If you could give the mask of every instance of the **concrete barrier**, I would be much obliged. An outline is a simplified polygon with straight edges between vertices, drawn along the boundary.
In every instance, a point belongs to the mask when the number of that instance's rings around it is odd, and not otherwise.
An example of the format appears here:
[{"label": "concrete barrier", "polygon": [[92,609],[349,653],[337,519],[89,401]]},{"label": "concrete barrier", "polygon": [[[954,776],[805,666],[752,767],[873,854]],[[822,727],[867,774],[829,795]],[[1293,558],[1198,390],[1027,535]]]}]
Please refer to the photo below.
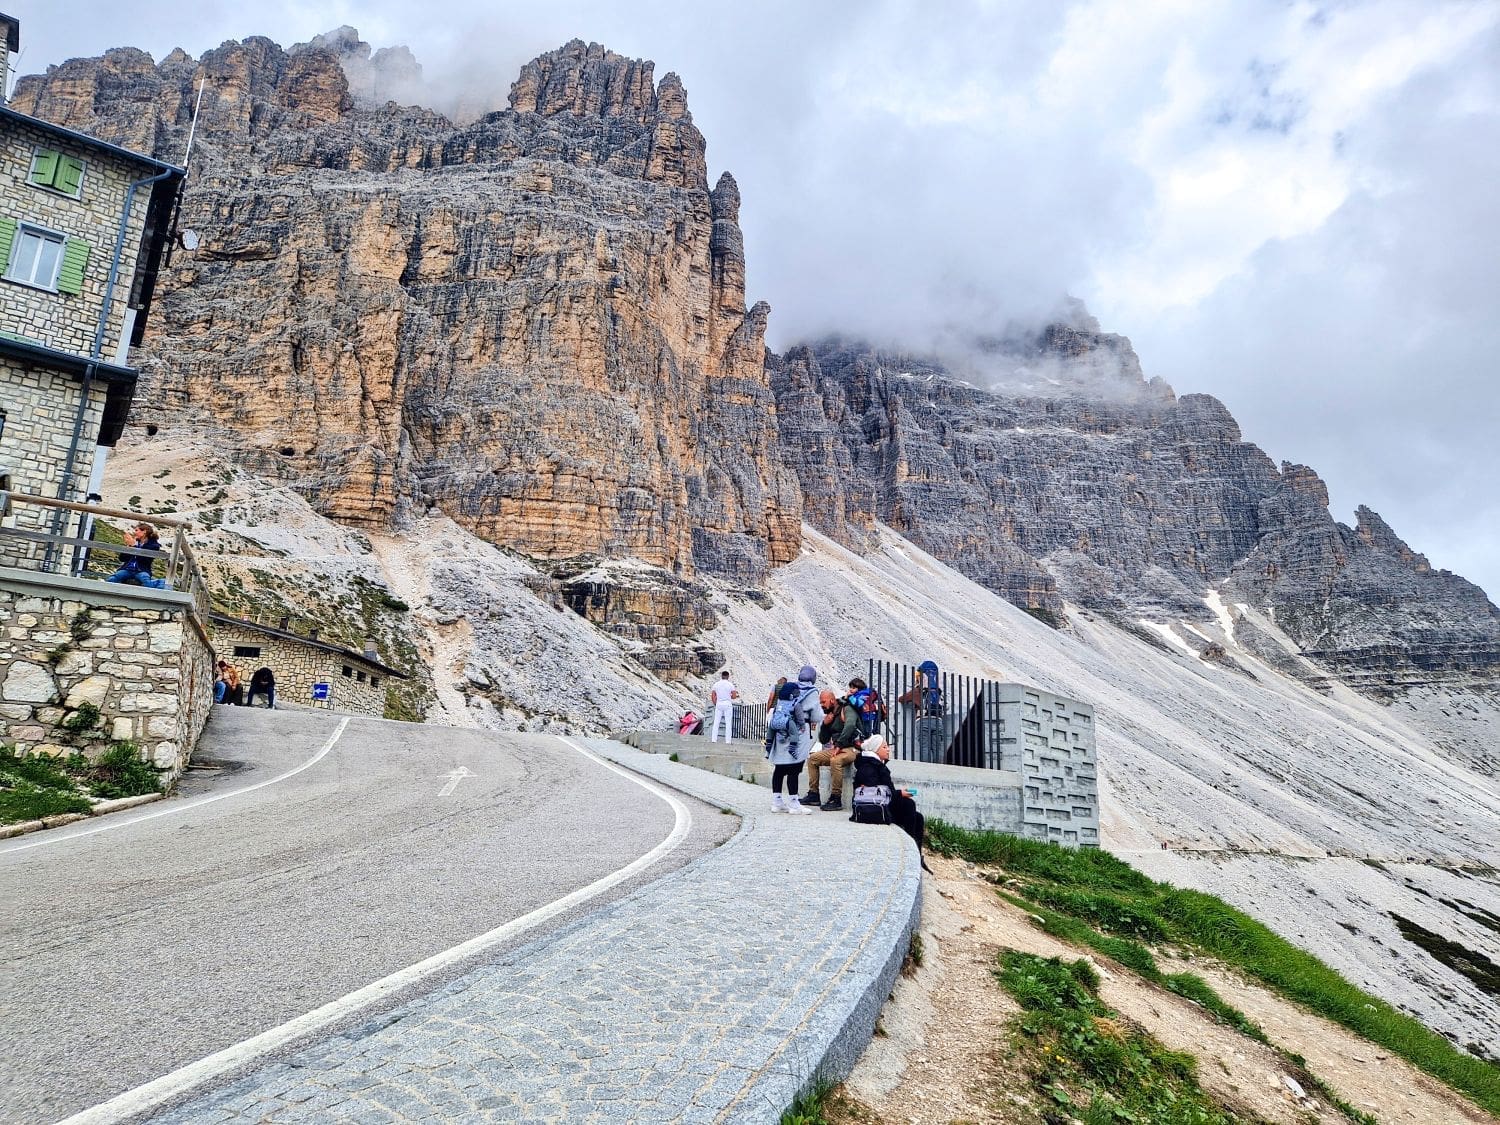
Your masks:
[{"label": "concrete barrier", "polygon": [[[960,827],[1023,835],[1023,777],[1016,772],[892,760],[890,768],[898,787],[917,790],[916,801],[923,814]],[[713,773],[755,783],[769,789],[772,771],[761,743],[741,741],[711,743],[703,736],[683,736],[668,732],[636,731],[617,736],[619,740],[646,752],[668,756],[676,754],[678,761]],[[852,767],[845,770],[843,801],[846,808],[852,804]],[[827,798],[829,779],[821,779],[823,797]]]}]

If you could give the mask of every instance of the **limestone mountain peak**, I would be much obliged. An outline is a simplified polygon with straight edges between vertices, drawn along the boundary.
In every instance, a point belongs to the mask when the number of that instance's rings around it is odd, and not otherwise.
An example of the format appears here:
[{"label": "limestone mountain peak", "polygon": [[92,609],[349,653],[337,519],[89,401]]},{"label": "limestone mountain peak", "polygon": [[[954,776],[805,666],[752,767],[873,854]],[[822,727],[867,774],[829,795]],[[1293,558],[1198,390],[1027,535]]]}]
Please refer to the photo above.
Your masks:
[{"label": "limestone mountain peak", "polygon": [[[535,113],[542,116],[565,114],[581,117],[623,118],[644,125],[657,116],[659,108],[652,61],[624,57],[596,43],[574,39],[561,47],[541,55],[524,65],[510,92],[510,107],[518,113]],[[674,74],[669,96],[679,116],[687,109],[680,82]]]}]

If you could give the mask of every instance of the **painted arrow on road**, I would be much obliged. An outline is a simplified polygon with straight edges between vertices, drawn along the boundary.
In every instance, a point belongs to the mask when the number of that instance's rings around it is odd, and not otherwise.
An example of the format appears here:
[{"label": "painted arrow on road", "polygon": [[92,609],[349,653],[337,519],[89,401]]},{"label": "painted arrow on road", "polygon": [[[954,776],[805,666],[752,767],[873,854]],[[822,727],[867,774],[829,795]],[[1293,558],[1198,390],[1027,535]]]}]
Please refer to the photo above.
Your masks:
[{"label": "painted arrow on road", "polygon": [[478,776],[464,767],[460,766],[446,774],[448,781],[438,794],[441,797],[446,797],[453,793],[464,778]]}]

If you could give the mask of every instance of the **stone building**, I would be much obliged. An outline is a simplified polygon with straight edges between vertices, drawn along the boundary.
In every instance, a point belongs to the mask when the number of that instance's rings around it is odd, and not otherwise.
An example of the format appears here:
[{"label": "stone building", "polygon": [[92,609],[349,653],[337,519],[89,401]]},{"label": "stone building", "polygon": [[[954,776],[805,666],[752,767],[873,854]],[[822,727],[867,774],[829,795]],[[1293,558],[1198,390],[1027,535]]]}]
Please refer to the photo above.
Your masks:
[{"label": "stone building", "polygon": [[[213,649],[206,629],[207,592],[178,527],[160,588],[105,583],[82,573],[81,522],[95,514],[128,518],[133,514],[81,507],[102,472],[105,452],[121,435],[139,374],[128,363],[129,348],[140,340],[184,170],[0,105],[0,742],[29,753],[95,752],[110,744],[132,744],[172,782],[185,766],[211,709]],[[16,20],[0,14],[0,92],[20,35]]]},{"label": "stone building", "polygon": [[181,169],[0,106],[0,471],[9,490],[73,501],[84,500],[91,477],[102,470],[102,452],[119,439],[134,393],[138,372],[128,365],[128,349],[141,339],[174,208],[185,172]]},{"label": "stone building", "polygon": [[370,643],[363,654],[319,639],[316,632],[304,637],[281,627],[275,627],[211,613],[213,639],[220,658],[237,667],[246,686],[255,670],[269,666],[275,677],[278,704],[326,707],[337,711],[383,718],[388,679],[406,679],[405,675],[381,663]]}]

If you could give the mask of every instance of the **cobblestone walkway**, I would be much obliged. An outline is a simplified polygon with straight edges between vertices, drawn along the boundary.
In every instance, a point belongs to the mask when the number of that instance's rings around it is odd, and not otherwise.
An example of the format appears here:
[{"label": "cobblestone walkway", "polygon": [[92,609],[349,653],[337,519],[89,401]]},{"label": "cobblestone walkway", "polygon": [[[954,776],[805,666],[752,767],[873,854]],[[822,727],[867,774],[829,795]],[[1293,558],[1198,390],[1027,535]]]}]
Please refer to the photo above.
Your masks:
[{"label": "cobblestone walkway", "polygon": [[899,829],[852,825],[842,814],[771,815],[767,790],[604,741],[587,741],[590,750],[744,817],[742,831],[714,852],[540,942],[514,951],[425,998],[353,1032],[340,1035],[153,1120],[185,1123],[483,1121],[651,1122],[774,1121],[817,1073],[841,1079],[867,1044],[894,978],[920,901],[917,853]]}]

